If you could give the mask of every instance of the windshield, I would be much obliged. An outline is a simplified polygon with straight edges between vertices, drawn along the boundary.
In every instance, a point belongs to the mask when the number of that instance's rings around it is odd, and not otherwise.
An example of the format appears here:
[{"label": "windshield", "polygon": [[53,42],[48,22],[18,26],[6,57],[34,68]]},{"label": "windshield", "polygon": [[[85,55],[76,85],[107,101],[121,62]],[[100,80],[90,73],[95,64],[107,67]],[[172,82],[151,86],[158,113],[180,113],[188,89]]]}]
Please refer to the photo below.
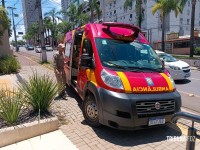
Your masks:
[{"label": "windshield", "polygon": [[140,70],[144,70],[163,71],[163,67],[158,57],[150,45],[137,42],[129,42],[116,40],[110,39],[96,38],[95,40],[96,42],[98,51],[102,65],[109,68],[120,69],[124,70],[124,69],[132,71]]},{"label": "windshield", "polygon": [[159,58],[160,56],[161,60],[164,60],[166,62],[176,62],[177,61],[176,58],[175,58],[169,54],[164,53],[160,53],[162,54],[159,54]]}]

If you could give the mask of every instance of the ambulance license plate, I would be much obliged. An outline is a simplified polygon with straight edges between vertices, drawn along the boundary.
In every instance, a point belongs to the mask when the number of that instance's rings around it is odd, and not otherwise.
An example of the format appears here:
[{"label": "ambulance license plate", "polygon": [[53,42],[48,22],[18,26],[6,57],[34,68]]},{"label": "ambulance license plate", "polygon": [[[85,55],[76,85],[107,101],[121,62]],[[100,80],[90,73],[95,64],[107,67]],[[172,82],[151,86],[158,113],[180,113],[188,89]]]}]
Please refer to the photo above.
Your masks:
[{"label": "ambulance license plate", "polygon": [[147,125],[151,126],[156,125],[165,124],[165,118],[149,118],[149,124]]}]

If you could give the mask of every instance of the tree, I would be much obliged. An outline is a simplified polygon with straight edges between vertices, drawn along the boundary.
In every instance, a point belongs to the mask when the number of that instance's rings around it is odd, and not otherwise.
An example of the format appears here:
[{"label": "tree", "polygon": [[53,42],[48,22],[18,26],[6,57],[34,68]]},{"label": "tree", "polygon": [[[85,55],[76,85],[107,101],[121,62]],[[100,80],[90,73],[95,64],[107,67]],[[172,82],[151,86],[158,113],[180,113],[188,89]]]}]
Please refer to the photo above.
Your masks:
[{"label": "tree", "polygon": [[59,43],[62,42],[65,35],[70,29],[71,31],[71,23],[64,21],[60,23],[57,25],[56,34],[57,43],[58,41]]},{"label": "tree", "polygon": [[146,0],[126,0],[124,4],[124,9],[126,10],[129,8],[127,7],[132,7],[133,5],[133,1],[136,1],[135,10],[136,15],[137,19],[137,23],[140,28],[141,28],[141,25],[144,18],[144,8],[142,6],[143,3],[146,3]]},{"label": "tree", "polygon": [[[6,29],[7,31],[10,27],[10,21],[6,13],[6,12],[5,8],[1,7],[0,8],[0,39],[2,35],[3,37],[3,35]],[[1,38],[0,40],[0,44],[2,44]]]},{"label": "tree", "polygon": [[[50,18],[49,17],[45,17],[43,21],[44,25],[45,35],[46,39],[46,43],[50,43],[50,39],[49,39],[50,34],[49,34],[51,29],[53,28],[53,23],[52,23]],[[48,42],[47,40],[48,39]],[[48,38],[47,38],[47,37],[48,37]]]},{"label": "tree", "polygon": [[38,38],[39,40],[38,36],[39,38],[39,24],[37,23],[32,23],[30,27],[28,28],[27,33],[22,37],[26,40],[30,40],[28,41],[33,40],[34,41],[34,45],[36,45],[37,41]]},{"label": "tree", "polygon": [[192,0],[192,5],[191,20],[191,25],[190,38],[191,38],[190,41],[190,57],[193,57],[194,51],[194,26],[195,18],[195,14],[196,0]]},{"label": "tree", "polygon": [[153,5],[152,9],[152,13],[153,15],[157,12],[161,13],[160,14],[160,18],[162,22],[162,51],[165,51],[165,23],[166,15],[170,13],[172,11],[176,12],[175,13],[176,18],[180,12],[181,13],[182,13],[184,2],[183,4],[183,0],[159,0]]},{"label": "tree", "polygon": [[51,27],[52,40],[53,41],[52,46],[53,48],[54,46],[54,41],[56,36],[55,31],[56,33],[57,20],[55,19],[62,20],[60,16],[60,11],[56,11],[56,9],[54,8],[48,12],[44,14],[45,17],[49,17],[51,20],[53,25]]},{"label": "tree", "polygon": [[101,13],[101,12],[99,4],[98,4],[97,0],[89,0],[88,3],[88,5],[90,9],[90,22],[93,23],[94,21],[95,14],[96,14],[99,20]]}]

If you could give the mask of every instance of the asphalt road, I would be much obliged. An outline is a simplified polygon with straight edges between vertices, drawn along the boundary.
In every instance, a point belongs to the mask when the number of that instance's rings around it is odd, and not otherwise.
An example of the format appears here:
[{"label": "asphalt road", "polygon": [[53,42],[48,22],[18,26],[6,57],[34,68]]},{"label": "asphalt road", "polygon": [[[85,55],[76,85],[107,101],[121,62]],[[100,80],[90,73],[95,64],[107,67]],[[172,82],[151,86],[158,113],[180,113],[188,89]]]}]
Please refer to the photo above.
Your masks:
[{"label": "asphalt road", "polygon": [[[191,77],[185,80],[180,81],[176,81],[176,87],[180,94],[181,94],[182,100],[182,105],[183,107],[188,109],[193,110],[200,113],[200,71],[196,70],[192,70]],[[26,51],[28,50],[24,49],[26,48],[20,47],[20,53],[23,53],[23,55],[33,58],[36,60],[39,60],[40,58],[40,54],[42,53],[37,53],[33,50]],[[49,62],[52,62],[53,54],[56,51],[47,51],[47,58]]]},{"label": "asphalt road", "polygon": [[[20,46],[19,51],[25,53],[26,55],[30,55],[30,56],[39,60],[40,60],[41,56],[41,53],[36,53],[35,50],[26,50],[26,48],[25,47],[21,47]],[[55,51],[47,51],[47,60],[48,62],[52,62],[53,57],[53,53],[54,55]]]}]

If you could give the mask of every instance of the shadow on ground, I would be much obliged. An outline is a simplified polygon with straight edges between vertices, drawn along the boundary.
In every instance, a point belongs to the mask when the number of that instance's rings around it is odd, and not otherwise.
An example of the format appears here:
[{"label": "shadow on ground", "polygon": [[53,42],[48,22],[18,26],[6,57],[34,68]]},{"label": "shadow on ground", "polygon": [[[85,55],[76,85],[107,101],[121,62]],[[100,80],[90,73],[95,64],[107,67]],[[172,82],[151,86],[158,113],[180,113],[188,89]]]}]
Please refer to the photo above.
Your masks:
[{"label": "shadow on ground", "polygon": [[187,84],[191,82],[191,80],[187,79],[183,79],[185,80],[175,80],[175,84]]},{"label": "shadow on ground", "polygon": [[[130,131],[118,130],[114,129],[104,126],[98,127],[100,128],[92,128],[98,137],[116,145],[123,146],[135,146],[145,144],[149,144],[157,142],[159,142],[167,140],[167,136],[180,136],[182,135],[181,131],[177,126],[172,124],[167,124],[169,125],[144,129],[140,130]],[[83,124],[87,125],[84,120],[82,123]]]}]

